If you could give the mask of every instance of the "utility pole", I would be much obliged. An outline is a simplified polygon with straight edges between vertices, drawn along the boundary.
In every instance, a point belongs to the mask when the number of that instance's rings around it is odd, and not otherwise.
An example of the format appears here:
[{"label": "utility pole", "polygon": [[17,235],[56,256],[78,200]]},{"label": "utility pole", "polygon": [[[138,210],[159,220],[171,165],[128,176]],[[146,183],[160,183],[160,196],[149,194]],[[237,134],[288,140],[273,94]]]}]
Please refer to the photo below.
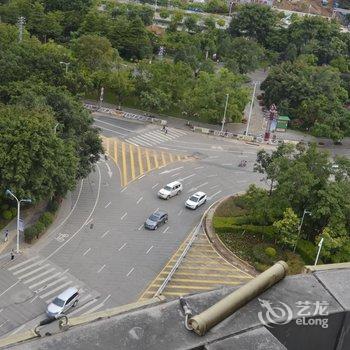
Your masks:
[{"label": "utility pole", "polygon": [[306,208],[303,212],[303,213],[302,217],[301,222],[298,228],[298,234],[293,250],[293,252],[295,252],[298,241],[300,236],[301,230],[303,223],[305,215],[307,214],[311,215],[311,212],[306,210]]},{"label": "utility pole", "polygon": [[259,83],[258,81],[257,81],[253,83],[254,85],[254,86],[251,102],[249,112],[247,124],[246,129],[246,135],[248,135],[248,134],[250,123],[252,112],[254,101],[255,96],[256,88]]},{"label": "utility pole", "polygon": [[103,107],[102,106],[104,95],[104,88],[102,85],[100,92],[100,97],[99,108]]},{"label": "utility pole", "polygon": [[226,102],[225,106],[224,115],[222,121],[221,133],[222,132],[223,132],[225,121],[226,123],[226,115],[228,104],[229,94],[226,94]]},{"label": "utility pole", "polygon": [[19,34],[19,41],[21,44],[23,37],[23,32],[25,21],[25,17],[21,16],[20,16],[18,20]]},{"label": "utility pole", "polygon": [[324,239],[325,238],[321,238],[320,242],[318,244],[318,251],[315,261],[314,266],[316,266],[319,258],[320,253]]}]

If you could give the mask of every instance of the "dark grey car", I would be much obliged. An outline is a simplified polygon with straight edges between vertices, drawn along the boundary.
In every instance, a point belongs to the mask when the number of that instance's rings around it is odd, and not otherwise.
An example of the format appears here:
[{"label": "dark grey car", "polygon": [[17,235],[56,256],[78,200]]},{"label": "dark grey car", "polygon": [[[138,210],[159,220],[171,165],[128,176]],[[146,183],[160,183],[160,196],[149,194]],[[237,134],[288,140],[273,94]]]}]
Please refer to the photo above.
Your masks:
[{"label": "dark grey car", "polygon": [[160,226],[164,224],[168,221],[168,215],[166,212],[162,211],[157,211],[150,215],[150,216],[146,221],[144,224],[144,227],[148,229],[155,230]]}]

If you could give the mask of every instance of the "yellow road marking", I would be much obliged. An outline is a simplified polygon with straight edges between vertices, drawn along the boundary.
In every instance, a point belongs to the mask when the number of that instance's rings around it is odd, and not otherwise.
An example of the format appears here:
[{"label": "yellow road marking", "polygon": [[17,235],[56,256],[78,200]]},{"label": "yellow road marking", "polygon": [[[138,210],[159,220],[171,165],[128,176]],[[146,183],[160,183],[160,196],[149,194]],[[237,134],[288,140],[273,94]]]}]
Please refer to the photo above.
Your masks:
[{"label": "yellow road marking", "polygon": [[198,290],[196,289],[208,290],[213,289],[213,286],[191,286],[179,285],[173,286],[170,284],[168,284],[165,289],[163,293],[161,294],[166,294],[166,291],[168,288],[173,289],[183,289]]},{"label": "yellow road marking", "polygon": [[123,185],[126,186],[127,184],[127,176],[126,159],[126,155],[125,144],[126,143],[122,142],[122,156],[123,170],[122,168],[123,174]]},{"label": "yellow road marking", "polygon": [[131,175],[133,180],[134,180],[136,176],[135,175],[135,166],[134,162],[133,145],[131,144],[129,144],[130,159],[131,165]]},{"label": "yellow road marking", "polygon": [[162,165],[165,166],[166,164],[166,162],[164,152],[161,152],[162,161]]},{"label": "yellow road marking", "polygon": [[157,168],[158,170],[159,166],[156,152],[154,150],[153,152],[153,156],[156,170]]},{"label": "yellow road marking", "polygon": [[118,146],[117,141],[114,141],[114,159],[117,164],[118,162]]},{"label": "yellow road marking", "polygon": [[150,159],[148,149],[146,149],[146,156],[147,168],[149,172],[151,169]]},{"label": "yellow road marking", "polygon": [[140,174],[141,175],[144,173],[143,168],[142,160],[141,155],[141,150],[139,146],[137,147],[138,155],[138,160],[139,164]]},{"label": "yellow road marking", "polygon": [[[234,267],[230,268],[223,268],[207,266],[203,266],[199,267],[193,265],[193,264],[189,267],[185,266],[181,266],[181,269],[199,270],[203,270],[205,271],[210,270],[227,271],[233,271],[231,270],[237,271],[241,271]],[[172,269],[172,266],[166,266],[165,269],[168,268]],[[175,261],[174,262],[175,264]]]},{"label": "yellow road marking", "polygon": [[[210,273],[210,275],[207,274],[209,273],[200,273],[192,272],[194,273],[188,272],[183,272],[180,270],[181,271],[176,271],[176,272],[175,276],[179,275],[188,276],[202,276],[209,277],[207,276],[214,277],[220,277],[235,278],[246,279],[250,279],[253,277],[244,276],[246,275],[234,274],[226,274],[228,273],[220,274],[216,274]],[[168,272],[163,272],[160,274],[168,276]],[[179,267],[180,269],[182,268],[180,267]]]},{"label": "yellow road marking", "polygon": [[179,155],[177,155],[177,160],[180,161],[181,160],[181,156]]},{"label": "yellow road marking", "polygon": [[169,285],[171,285],[171,283],[182,282],[189,282],[192,284],[202,283],[215,284],[225,284],[234,285],[241,284],[241,282],[239,281],[231,282],[233,281],[217,280],[204,280],[188,279],[184,279],[173,277]]},{"label": "yellow road marking", "polygon": [[173,158],[171,153],[167,153],[169,154],[170,162],[173,162]]}]

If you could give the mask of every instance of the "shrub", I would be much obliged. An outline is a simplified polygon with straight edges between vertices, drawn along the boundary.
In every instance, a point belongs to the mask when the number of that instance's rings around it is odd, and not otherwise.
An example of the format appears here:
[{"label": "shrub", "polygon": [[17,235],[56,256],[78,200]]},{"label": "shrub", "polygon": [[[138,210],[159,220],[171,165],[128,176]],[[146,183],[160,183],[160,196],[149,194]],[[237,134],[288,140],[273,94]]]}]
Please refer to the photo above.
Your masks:
[{"label": "shrub", "polygon": [[289,276],[290,275],[301,273],[304,267],[304,263],[300,256],[296,254],[289,251],[288,250],[285,254],[285,259],[289,267],[288,272]]},{"label": "shrub", "polygon": [[33,239],[37,236],[37,230],[34,224],[33,226],[29,227],[24,230],[24,238],[26,243],[31,243]]},{"label": "shrub", "polygon": [[5,210],[2,212],[2,216],[4,220],[11,220],[13,217],[11,210]]},{"label": "shrub", "polygon": [[[252,248],[252,252],[255,259],[257,261],[266,265],[270,266],[280,259],[283,259],[283,253],[280,251],[277,252],[277,249],[274,248],[269,246],[265,243],[261,243],[263,244],[257,244]],[[273,250],[275,254],[274,256],[269,256],[266,252],[266,250]]]},{"label": "shrub", "polygon": [[169,17],[170,13],[168,10],[163,9],[161,10],[160,10],[159,14],[161,18],[165,19]]},{"label": "shrub", "polygon": [[258,272],[263,272],[269,268],[271,266],[264,264],[263,264],[259,262],[254,262],[253,264],[256,270],[260,271]]},{"label": "shrub", "polygon": [[15,217],[17,214],[17,208],[16,207],[12,207],[10,210],[12,214],[12,217]]},{"label": "shrub", "polygon": [[48,204],[47,206],[47,210],[52,213],[54,213],[58,210],[60,202],[60,199],[56,197],[52,199],[51,199]]},{"label": "shrub", "polygon": [[275,248],[271,247],[266,247],[265,249],[265,253],[268,257],[273,258],[275,257],[277,253]]},{"label": "shrub", "polygon": [[53,215],[49,212],[45,212],[41,217],[39,221],[40,222],[46,227],[47,227],[52,224],[53,220]]},{"label": "shrub", "polygon": [[36,238],[40,238],[38,237],[44,232],[45,228],[44,224],[42,222],[38,221],[34,226],[36,230]]},{"label": "shrub", "polygon": [[304,240],[300,239],[298,242],[296,251],[300,254],[305,263],[309,264],[313,264],[316,257],[316,246],[312,243],[309,241]]},{"label": "shrub", "polygon": [[217,22],[218,26],[223,27],[225,24],[226,23],[224,19],[221,19],[217,20]]},{"label": "shrub", "polygon": [[9,205],[5,203],[3,204],[2,204],[0,208],[2,212],[3,211],[8,210],[9,209]]}]

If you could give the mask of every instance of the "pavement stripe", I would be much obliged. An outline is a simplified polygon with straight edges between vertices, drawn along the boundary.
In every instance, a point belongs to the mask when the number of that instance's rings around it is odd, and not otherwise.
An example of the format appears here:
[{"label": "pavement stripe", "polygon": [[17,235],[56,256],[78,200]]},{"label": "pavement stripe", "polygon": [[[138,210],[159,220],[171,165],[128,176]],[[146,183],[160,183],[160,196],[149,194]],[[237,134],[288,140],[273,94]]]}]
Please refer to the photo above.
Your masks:
[{"label": "pavement stripe", "polygon": [[67,279],[67,276],[64,276],[50,283],[43,287],[42,286],[43,290],[42,291],[48,290],[50,287],[54,286],[63,281]]},{"label": "pavement stripe", "polygon": [[[56,268],[51,268],[27,280],[23,281],[24,284],[27,284],[39,278],[41,278],[41,277],[53,272],[55,269]],[[51,276],[50,276],[49,279],[53,277]],[[57,275],[61,274],[60,273],[56,274]],[[41,283],[40,281],[39,284]]]},{"label": "pavement stripe", "polygon": [[20,273],[25,271],[31,268],[32,267],[37,265],[41,263],[43,261],[41,260],[42,261],[38,261],[30,265],[25,266],[27,267],[21,269],[14,272],[12,273],[15,275],[20,274]]},{"label": "pavement stripe", "polygon": [[79,297],[79,302],[82,303],[86,300],[90,298],[92,295],[90,294],[86,294],[86,295],[80,298]]},{"label": "pavement stripe", "polygon": [[113,144],[114,146],[114,159],[117,164],[118,162],[118,145],[117,141],[114,140]]},{"label": "pavement stripe", "polygon": [[72,281],[68,281],[58,287],[40,296],[41,299],[43,299],[52,294],[62,289],[70,284],[72,284]]},{"label": "pavement stripe", "polygon": [[159,165],[157,157],[157,153],[154,151],[153,150],[153,156],[156,170],[157,169],[159,168]]},{"label": "pavement stripe", "polygon": [[82,314],[85,315],[92,313],[96,311],[102,307],[104,306],[104,302],[101,303],[95,306],[91,309],[84,313]]},{"label": "pavement stripe", "polygon": [[87,308],[93,304],[98,300],[96,299],[94,299],[90,301],[78,308],[70,313],[68,314],[71,316]]},{"label": "pavement stripe", "polygon": [[173,132],[182,136],[184,135],[188,135],[188,132],[186,131],[178,130],[180,129],[169,128],[170,131]]},{"label": "pavement stripe", "polygon": [[12,266],[13,267],[8,268],[8,271],[11,271],[26,264],[31,261],[35,260],[39,258],[39,256],[34,256],[36,257],[33,257],[22,262]]},{"label": "pavement stripe", "polygon": [[147,168],[149,172],[151,170],[151,166],[150,161],[149,151],[146,149],[146,154]]},{"label": "pavement stripe", "polygon": [[133,180],[134,180],[136,176],[135,175],[135,168],[134,155],[133,151],[134,153],[133,145],[131,144],[129,144],[130,163],[131,171],[131,176]]},{"label": "pavement stripe", "polygon": [[144,173],[142,159],[141,154],[141,150],[139,146],[137,148],[138,157],[138,161],[140,173],[140,175]]},{"label": "pavement stripe", "polygon": [[43,265],[34,270],[27,273],[23,275],[19,276],[19,279],[23,280],[25,278],[28,276],[29,276],[37,272],[38,271],[42,270],[50,266],[50,264],[47,264]]},{"label": "pavement stripe", "polygon": [[[38,282],[34,284],[29,286],[28,288],[31,289],[50,280],[59,276],[60,274],[61,276],[61,272],[59,272],[55,274],[50,276],[45,279]],[[37,275],[36,277],[26,281],[24,281],[24,284],[30,283],[33,280],[39,277]],[[50,272],[52,272],[49,270],[45,273]]]},{"label": "pavement stripe", "polygon": [[126,157],[125,144],[126,143],[122,142],[122,162],[123,178],[123,185],[126,186],[128,182],[127,179],[127,174],[126,161]]},{"label": "pavement stripe", "polygon": [[204,284],[225,285],[237,285],[242,283],[240,281],[236,281],[216,280],[207,280],[189,279],[179,278],[173,277],[170,283],[171,286],[171,283],[182,282],[186,282],[191,283],[191,286],[194,286],[194,284],[197,288],[197,284],[206,283]]},{"label": "pavement stripe", "polygon": [[145,139],[141,136],[137,136],[139,137],[135,137],[127,140],[129,141],[129,140],[147,147],[147,146],[151,146],[154,145],[150,143],[148,139]]}]

